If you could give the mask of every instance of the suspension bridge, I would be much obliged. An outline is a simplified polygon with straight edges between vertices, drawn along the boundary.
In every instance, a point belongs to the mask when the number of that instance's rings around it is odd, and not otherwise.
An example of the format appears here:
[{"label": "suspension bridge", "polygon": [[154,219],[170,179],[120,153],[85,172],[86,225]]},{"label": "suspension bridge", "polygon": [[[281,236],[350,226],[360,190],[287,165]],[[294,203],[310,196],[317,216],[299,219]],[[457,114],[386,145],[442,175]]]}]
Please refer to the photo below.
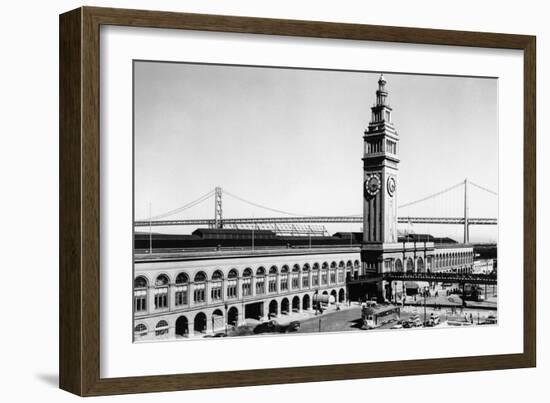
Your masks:
[{"label": "suspension bridge", "polygon": [[[277,232],[299,233],[303,229],[298,225],[309,224],[348,223],[362,223],[363,219],[362,214],[335,216],[320,216],[299,214],[273,208],[253,202],[221,188],[217,187],[189,203],[172,210],[144,219],[136,220],[134,224],[138,227],[169,226],[207,226],[211,228],[228,228],[273,229]],[[470,200],[469,195],[472,188],[492,196],[498,196],[497,192],[466,179],[440,191],[398,206],[400,213],[397,223],[406,224],[429,224],[460,225],[464,227],[464,242],[469,243],[469,226],[474,225],[497,225],[497,218],[491,217],[480,217],[470,216]],[[223,218],[223,196],[227,196],[233,199],[260,209],[279,214],[281,216],[269,217],[257,217]],[[443,204],[436,201],[445,195],[451,195],[452,200],[460,199],[461,216],[447,216],[439,214],[427,215],[401,214],[414,206],[424,205],[424,210],[437,213],[437,208],[430,207],[429,203],[435,201],[436,206]],[[168,218],[182,213],[196,206],[214,198],[214,218],[192,218],[184,219]],[[307,225],[304,230],[311,235],[319,235],[325,232],[324,227],[314,227]]]}]

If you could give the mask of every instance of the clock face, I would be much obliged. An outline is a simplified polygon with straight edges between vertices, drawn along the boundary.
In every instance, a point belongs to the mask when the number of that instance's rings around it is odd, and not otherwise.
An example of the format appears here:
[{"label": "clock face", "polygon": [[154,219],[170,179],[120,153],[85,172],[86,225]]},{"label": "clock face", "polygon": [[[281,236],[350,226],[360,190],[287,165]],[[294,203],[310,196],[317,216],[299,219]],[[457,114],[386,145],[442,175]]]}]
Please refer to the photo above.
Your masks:
[{"label": "clock face", "polygon": [[377,194],[381,186],[381,183],[380,178],[378,174],[372,174],[367,177],[367,178],[365,182],[365,188],[367,193],[371,196],[373,196]]},{"label": "clock face", "polygon": [[389,176],[387,180],[387,190],[389,195],[393,197],[396,187],[396,182],[394,177],[393,176]]}]

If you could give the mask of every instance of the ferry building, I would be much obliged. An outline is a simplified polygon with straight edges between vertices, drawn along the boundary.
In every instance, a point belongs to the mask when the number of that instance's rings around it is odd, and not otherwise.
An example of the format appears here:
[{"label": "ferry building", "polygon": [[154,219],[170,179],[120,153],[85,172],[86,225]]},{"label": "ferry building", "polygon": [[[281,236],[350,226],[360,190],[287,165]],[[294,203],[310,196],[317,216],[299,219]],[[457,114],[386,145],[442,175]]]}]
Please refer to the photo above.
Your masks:
[{"label": "ferry building", "polygon": [[381,278],[384,272],[470,272],[474,263],[474,254],[472,245],[455,243],[440,243],[431,236],[415,236],[397,237],[397,210],[399,159],[399,135],[392,121],[392,109],[387,101],[386,81],[382,75],[378,81],[375,104],[371,109],[371,121],[364,133],[363,166],[363,232],[311,238],[304,243],[304,237],[282,237],[270,231],[258,231],[227,229],[198,229],[191,235],[176,236],[177,248],[166,248],[167,242],[156,235],[153,251],[146,251],[143,234],[136,234],[136,252],[134,262],[134,340],[189,337],[200,337],[225,330],[227,326],[239,325],[247,320],[266,321],[271,318],[314,311],[314,301],[326,294],[331,304],[368,299],[392,300],[392,286]]}]

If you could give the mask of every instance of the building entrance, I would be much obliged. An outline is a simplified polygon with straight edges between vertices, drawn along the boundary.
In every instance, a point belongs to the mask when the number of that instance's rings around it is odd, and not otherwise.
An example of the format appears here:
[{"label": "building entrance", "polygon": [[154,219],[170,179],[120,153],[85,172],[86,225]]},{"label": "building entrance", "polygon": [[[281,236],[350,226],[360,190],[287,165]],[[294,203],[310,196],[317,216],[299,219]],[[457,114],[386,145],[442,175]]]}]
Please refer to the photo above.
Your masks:
[{"label": "building entrance", "polygon": [[255,303],[250,303],[245,305],[245,319],[250,318],[260,320],[264,315],[264,303],[262,302],[257,302]]},{"label": "building entrance", "polygon": [[378,282],[366,282],[362,283],[349,284],[349,301],[359,301],[363,302],[367,300],[378,300],[380,296],[378,292]]}]

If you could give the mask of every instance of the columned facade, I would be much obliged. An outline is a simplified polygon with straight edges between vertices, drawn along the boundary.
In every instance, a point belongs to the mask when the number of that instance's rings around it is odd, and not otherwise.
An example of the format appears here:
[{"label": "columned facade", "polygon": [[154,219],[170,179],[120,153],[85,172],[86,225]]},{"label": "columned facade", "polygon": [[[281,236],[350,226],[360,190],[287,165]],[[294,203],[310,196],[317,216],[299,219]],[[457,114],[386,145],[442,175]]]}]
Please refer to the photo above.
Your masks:
[{"label": "columned facade", "polygon": [[[334,297],[335,303],[347,300],[346,278],[353,275],[354,264],[359,258],[359,250],[346,248],[327,249],[314,254],[291,255],[283,249],[262,255],[226,257],[199,260],[195,257],[191,260],[183,258],[162,259],[158,256],[145,256],[135,261],[134,298],[134,335],[136,340],[167,338],[192,338],[225,331],[226,327],[237,326],[249,319],[265,321],[271,318],[313,311],[314,294],[326,292]],[[322,267],[326,268],[325,284],[321,280]]]}]

